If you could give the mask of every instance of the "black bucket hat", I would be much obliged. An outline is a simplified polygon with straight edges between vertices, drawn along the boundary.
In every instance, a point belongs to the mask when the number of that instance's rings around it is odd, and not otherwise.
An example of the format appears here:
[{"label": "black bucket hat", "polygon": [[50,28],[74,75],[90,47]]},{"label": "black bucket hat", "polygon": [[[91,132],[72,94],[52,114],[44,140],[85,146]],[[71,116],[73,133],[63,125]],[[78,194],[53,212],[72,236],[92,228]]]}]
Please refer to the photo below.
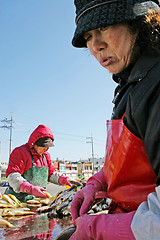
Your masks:
[{"label": "black bucket hat", "polygon": [[76,25],[77,25],[72,42],[73,46],[81,48],[82,47],[86,47],[86,43],[84,38],[83,35],[84,33],[101,27],[105,27],[111,25],[124,22],[124,21],[128,21],[138,18],[136,17],[141,17],[147,14],[149,9],[156,10],[154,11],[160,10],[159,5],[159,1],[157,0],[150,1],[144,0],[74,0],[74,3],[76,7]]}]

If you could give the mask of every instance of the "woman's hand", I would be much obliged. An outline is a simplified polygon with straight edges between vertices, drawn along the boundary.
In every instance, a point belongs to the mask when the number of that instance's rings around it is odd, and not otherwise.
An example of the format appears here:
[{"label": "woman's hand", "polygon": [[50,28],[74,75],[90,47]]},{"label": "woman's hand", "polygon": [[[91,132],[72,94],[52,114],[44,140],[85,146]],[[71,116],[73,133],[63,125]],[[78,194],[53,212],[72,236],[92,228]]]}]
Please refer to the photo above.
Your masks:
[{"label": "woman's hand", "polygon": [[35,186],[31,184],[27,181],[25,181],[21,183],[19,187],[20,192],[27,193],[35,196],[36,197],[48,198],[48,197],[45,193],[46,190],[43,188],[39,186]]},{"label": "woman's hand", "polygon": [[59,184],[62,185],[67,185],[71,187],[73,185],[71,185],[69,177],[62,175],[61,175],[58,180]]},{"label": "woman's hand", "polygon": [[97,188],[93,185],[91,183],[91,185],[89,184],[82,189],[76,193],[72,201],[71,205],[71,209],[72,221],[75,226],[75,220],[80,216],[88,212],[88,211],[91,207],[95,201],[95,193],[97,192]]},{"label": "woman's hand", "polygon": [[[103,171],[103,169],[100,170],[100,171],[88,179],[88,180],[85,187],[79,191],[77,192],[72,201],[71,206],[71,212],[73,224],[75,225],[75,220],[80,216],[88,212],[94,203],[95,201],[95,199],[102,198],[104,197],[104,190],[106,193],[107,189],[107,183],[106,183]],[[103,192],[103,196],[100,196],[99,193],[101,191]]]},{"label": "woman's hand", "polygon": [[75,223],[76,225],[76,230],[69,239],[70,240],[86,240],[88,239],[97,240],[101,239],[106,240],[114,240],[123,239],[136,240],[131,229],[131,225],[133,217],[135,213],[135,211],[131,212],[118,214],[106,214],[92,215],[88,215],[86,214],[76,219]]}]

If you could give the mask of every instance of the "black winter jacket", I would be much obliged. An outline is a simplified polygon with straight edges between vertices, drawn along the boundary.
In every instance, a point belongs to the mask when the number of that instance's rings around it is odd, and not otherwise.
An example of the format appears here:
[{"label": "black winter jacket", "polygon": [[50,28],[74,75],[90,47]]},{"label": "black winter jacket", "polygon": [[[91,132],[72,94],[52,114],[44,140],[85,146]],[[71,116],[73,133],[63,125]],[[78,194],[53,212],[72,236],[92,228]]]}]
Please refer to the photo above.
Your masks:
[{"label": "black winter jacket", "polygon": [[145,54],[139,58],[131,69],[129,69],[125,72],[113,77],[114,80],[119,82],[119,86],[117,87],[114,102],[115,106],[113,114],[112,119],[121,119],[125,112],[124,122],[125,126],[133,133],[138,137],[143,140],[148,158],[152,167],[154,171],[157,176],[157,185],[160,185],[160,57],[151,56],[150,54]]}]

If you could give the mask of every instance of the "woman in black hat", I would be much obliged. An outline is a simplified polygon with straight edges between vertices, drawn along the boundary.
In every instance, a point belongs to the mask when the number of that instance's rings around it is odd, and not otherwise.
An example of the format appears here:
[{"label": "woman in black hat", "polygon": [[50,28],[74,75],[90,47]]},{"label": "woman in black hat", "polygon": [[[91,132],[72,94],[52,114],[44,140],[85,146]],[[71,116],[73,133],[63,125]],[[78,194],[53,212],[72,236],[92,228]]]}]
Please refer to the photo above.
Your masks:
[{"label": "woman in black hat", "polygon": [[12,194],[16,196],[20,201],[25,202],[36,197],[40,197],[45,198],[49,197],[45,194],[47,183],[48,181],[58,185],[67,185],[71,186],[68,176],[58,175],[51,161],[50,153],[46,151],[51,147],[55,145],[53,144],[54,138],[53,134],[51,130],[48,126],[43,125],[39,125],[31,134],[27,143],[16,148],[12,152],[10,156],[8,167],[6,171],[6,176],[8,180],[10,187],[6,190],[5,194]]},{"label": "woman in black hat", "polygon": [[[106,153],[104,167],[87,181],[86,187],[77,193],[72,202],[71,209],[73,224],[77,226],[76,231],[69,240],[105,239],[109,240],[120,239],[149,239],[155,240],[159,239],[160,233],[160,145],[160,113],[159,109],[160,103],[160,5],[158,0],[149,1],[143,0],[75,0],[76,12],[76,28],[72,43],[76,47],[87,47],[93,55],[103,67],[113,74],[113,79],[118,85],[115,90],[113,114],[111,120],[107,121],[107,134]],[[108,197],[112,199],[108,214],[92,215],[86,214],[92,205],[97,201],[104,197]]]}]

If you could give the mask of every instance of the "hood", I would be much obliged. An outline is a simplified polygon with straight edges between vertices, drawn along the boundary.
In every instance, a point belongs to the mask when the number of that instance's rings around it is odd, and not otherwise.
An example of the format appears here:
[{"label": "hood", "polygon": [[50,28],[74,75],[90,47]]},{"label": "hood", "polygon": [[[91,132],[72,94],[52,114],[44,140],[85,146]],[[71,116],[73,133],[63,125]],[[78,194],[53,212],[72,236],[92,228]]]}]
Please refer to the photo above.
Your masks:
[{"label": "hood", "polygon": [[50,128],[44,125],[39,125],[32,133],[29,138],[28,143],[30,148],[32,148],[37,140],[40,138],[46,137],[50,137],[53,141],[54,139],[54,137],[52,132]]}]

